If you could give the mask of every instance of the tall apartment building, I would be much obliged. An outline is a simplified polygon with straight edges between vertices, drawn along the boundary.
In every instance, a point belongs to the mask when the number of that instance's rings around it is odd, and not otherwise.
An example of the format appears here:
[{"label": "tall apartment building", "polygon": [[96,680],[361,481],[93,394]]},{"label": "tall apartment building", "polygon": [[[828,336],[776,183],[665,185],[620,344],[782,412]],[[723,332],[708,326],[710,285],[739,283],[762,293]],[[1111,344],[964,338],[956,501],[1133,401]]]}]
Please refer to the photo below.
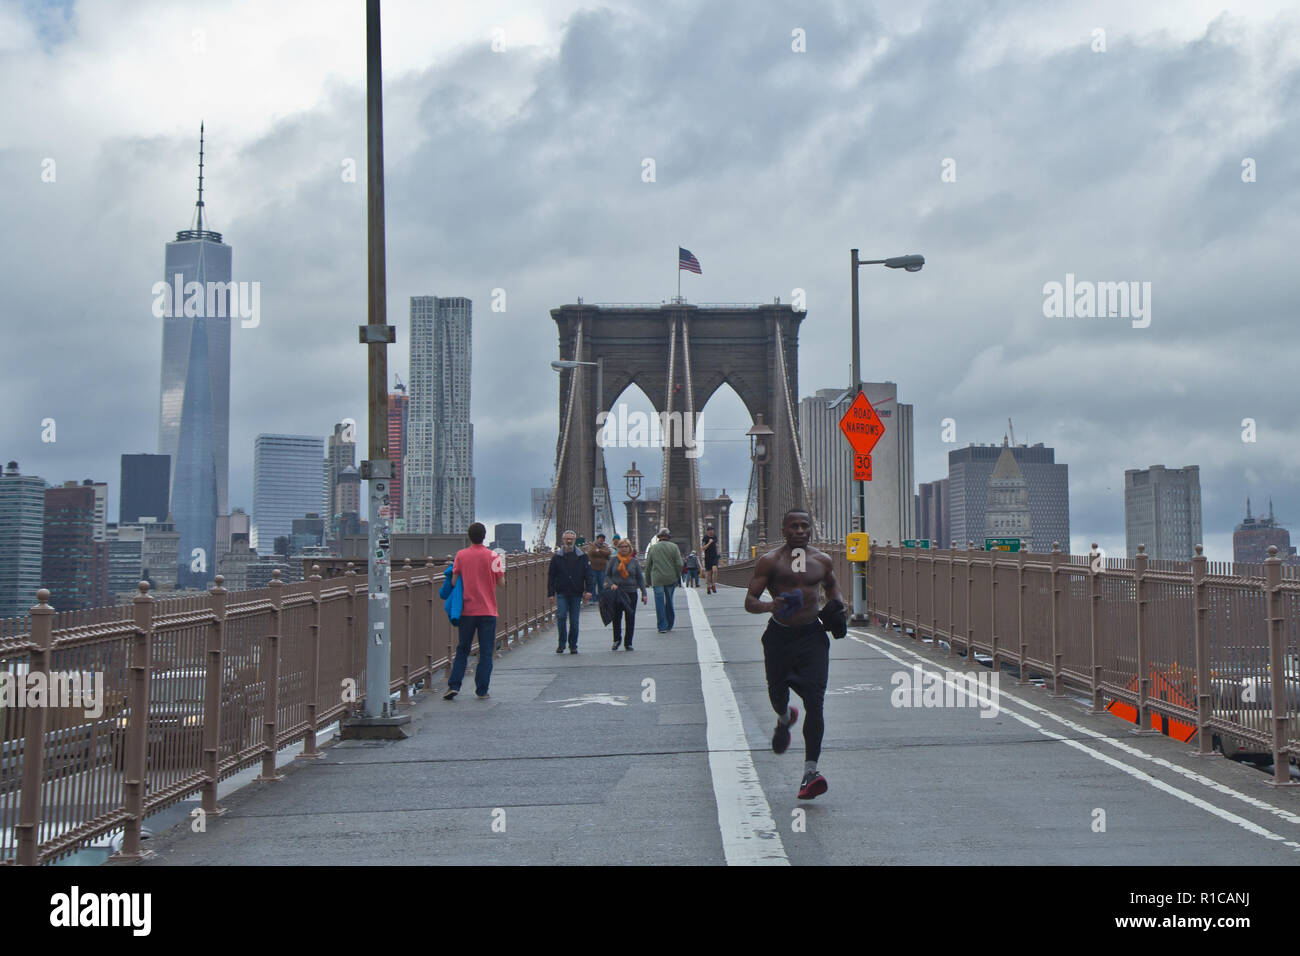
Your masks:
[{"label": "tall apartment building", "polygon": [[273,554],[276,537],[291,537],[293,519],[321,511],[322,470],[325,453],[325,440],[317,436],[262,434],[255,439],[253,506],[250,534],[250,546],[261,555]]},{"label": "tall apartment building", "polygon": [[42,553],[42,583],[50,592],[50,604],[58,611],[89,608],[103,603],[107,587],[108,557],[106,549],[97,548],[94,540],[95,524],[95,497],[93,485],[81,485],[69,480],[59,487],[46,488],[44,494],[44,529]]},{"label": "tall apartment building", "polygon": [[411,297],[410,370],[407,450],[404,468],[404,494],[405,526],[408,533],[459,533],[474,521],[473,427],[470,421],[470,393],[472,302],[467,298]]},{"label": "tall apartment building", "polygon": [[20,474],[17,462],[10,461],[0,476],[0,618],[23,616],[36,604],[36,593],[42,586],[42,560],[44,535],[45,481],[39,477]]},{"label": "tall apartment building", "polygon": [[1271,499],[1267,517],[1256,518],[1252,516],[1250,502],[1247,498],[1244,521],[1235,527],[1233,538],[1233,561],[1237,563],[1262,564],[1268,557],[1269,546],[1276,546],[1278,555],[1285,564],[1298,564],[1296,547],[1291,545],[1289,532],[1275,521]]},{"label": "tall apartment building", "polygon": [[344,468],[353,467],[355,471],[356,457],[355,425],[351,422],[335,424],[333,434],[328,437],[326,457],[324,463],[323,498],[322,507],[317,513],[323,514],[327,521],[327,529],[332,534],[337,534],[337,520],[340,509],[338,505],[338,487],[339,477]]},{"label": "tall apartment building", "polygon": [[[230,290],[232,251],[218,232],[204,228],[202,134],[201,130],[198,197],[193,228],[177,232],[175,241],[166,244],[163,279],[168,289],[161,298],[163,339],[159,415],[159,453],[168,456],[172,464],[169,508],[179,536],[176,560],[180,587],[206,587],[215,573],[216,516],[227,512],[231,320],[223,296],[214,293],[219,284]],[[208,294],[191,298],[182,291],[195,282]]]},{"label": "tall apartment building", "polygon": [[[864,383],[863,389],[886,429],[872,453],[872,481],[866,484],[866,528],[873,540],[898,542],[914,535],[915,511],[913,498],[914,468],[912,420],[913,406],[897,402],[897,386],[894,382]],[[811,505],[823,534],[833,539],[843,539],[850,529],[857,484],[852,479],[852,450],[839,427],[839,421],[855,395],[842,389],[823,389],[799,402],[800,442],[812,495]]]},{"label": "tall apartment building", "polygon": [[1202,541],[1201,505],[1199,479],[1199,466],[1185,466],[1180,469],[1168,469],[1158,464],[1145,469],[1131,469],[1124,472],[1126,544],[1128,558],[1136,557],[1138,544],[1145,544],[1145,552],[1150,558],[1187,561],[1194,557],[1194,546]]},{"label": "tall apartment building", "polygon": [[393,474],[390,489],[391,514],[394,532],[402,530],[398,523],[404,518],[403,503],[403,493],[404,485],[403,472],[404,460],[407,449],[407,424],[409,408],[409,397],[405,386],[398,383],[388,397],[388,443],[389,457],[393,464]]},{"label": "tall apartment building", "polygon": [[[1069,552],[1070,533],[1068,479],[1068,465],[1055,463],[1055,450],[1040,443],[1031,446],[1023,444],[1009,445],[1010,451],[1025,480],[1029,501],[1031,534],[1028,550],[1049,553],[1054,542],[1059,542],[1062,550]],[[991,481],[996,464],[1002,453],[1003,445],[973,445],[949,451],[948,503],[950,541],[955,540],[963,549],[970,540],[981,546],[986,530],[986,512]]]},{"label": "tall apartment building", "polygon": [[169,502],[171,470],[169,457],[165,455],[143,454],[121,454],[118,524],[137,523],[143,517],[152,517],[159,521],[165,520],[170,511]]}]

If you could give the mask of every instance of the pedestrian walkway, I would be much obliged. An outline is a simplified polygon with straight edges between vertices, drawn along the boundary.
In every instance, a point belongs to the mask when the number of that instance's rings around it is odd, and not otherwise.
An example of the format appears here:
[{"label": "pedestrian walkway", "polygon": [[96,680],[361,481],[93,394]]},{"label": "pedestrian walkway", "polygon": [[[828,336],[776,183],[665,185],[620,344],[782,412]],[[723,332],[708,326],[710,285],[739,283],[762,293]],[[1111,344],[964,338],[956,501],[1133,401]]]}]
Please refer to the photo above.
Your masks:
[{"label": "pedestrian walkway", "polygon": [[595,608],[583,611],[579,655],[555,655],[555,633],[541,633],[497,660],[488,701],[468,695],[444,703],[437,685],[411,708],[414,737],[400,742],[335,742],[316,760],[295,762],[278,782],[253,784],[222,801],[227,812],[198,833],[183,825],[149,840],[153,864],[724,864],[1300,864],[1300,793],[1266,787],[1264,774],[1229,761],[1197,759],[1175,740],[1130,735],[1130,726],[1002,675],[997,716],[982,717],[980,707],[895,707],[890,700],[900,674],[937,673],[964,665],[895,632],[852,630],[848,639],[833,642],[821,768],[831,789],[813,802],[795,799],[804,757],[800,724],[782,757],[769,750],[774,716],[768,706],[759,639],[767,617],[743,612],[743,590],[721,586],[717,594],[678,589],[676,629],[657,635],[650,607],[639,606],[635,652],[613,651]]}]

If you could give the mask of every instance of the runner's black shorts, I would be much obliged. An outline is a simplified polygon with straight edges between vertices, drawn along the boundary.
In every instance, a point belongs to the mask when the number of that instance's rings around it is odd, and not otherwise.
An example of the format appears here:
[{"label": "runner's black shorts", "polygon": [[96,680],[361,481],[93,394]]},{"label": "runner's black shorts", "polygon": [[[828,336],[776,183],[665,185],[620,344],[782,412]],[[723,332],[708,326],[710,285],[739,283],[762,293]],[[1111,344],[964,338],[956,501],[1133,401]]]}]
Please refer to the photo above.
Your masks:
[{"label": "runner's black shorts", "polygon": [[762,636],[766,679],[775,705],[783,687],[788,687],[800,696],[808,706],[819,709],[827,686],[830,639],[821,623],[816,619],[806,624],[793,627],[781,624],[772,618]]},{"label": "runner's black shorts", "polygon": [[718,567],[718,558],[716,555],[711,557],[706,553],[705,558],[705,571]]}]

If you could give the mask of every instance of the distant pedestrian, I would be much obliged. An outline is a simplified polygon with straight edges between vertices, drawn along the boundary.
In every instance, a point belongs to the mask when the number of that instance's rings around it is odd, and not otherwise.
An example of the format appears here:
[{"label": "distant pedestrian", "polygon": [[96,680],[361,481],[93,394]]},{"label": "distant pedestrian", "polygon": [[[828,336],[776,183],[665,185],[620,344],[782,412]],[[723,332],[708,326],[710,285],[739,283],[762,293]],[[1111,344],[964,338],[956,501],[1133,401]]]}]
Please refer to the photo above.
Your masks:
[{"label": "distant pedestrian", "polygon": [[673,605],[673,595],[682,573],[683,562],[680,550],[670,539],[670,531],[666,528],[661,528],[658,534],[658,540],[647,549],[647,571],[655,596],[658,631],[662,634],[671,631],[675,623],[675,613]]},{"label": "distant pedestrian", "polygon": [[592,568],[594,581],[593,594],[599,595],[603,587],[607,565],[613,553],[612,549],[606,544],[604,533],[597,533],[594,542],[586,546],[586,552]]},{"label": "distant pedestrian", "polygon": [[702,544],[704,555],[704,564],[706,575],[706,593],[716,593],[717,575],[717,570],[719,559],[718,541],[713,526],[708,525],[702,540]]},{"label": "distant pedestrian", "polygon": [[488,697],[496,643],[496,630],[498,613],[495,590],[504,584],[505,577],[502,557],[484,546],[486,527],[475,521],[467,530],[470,546],[457,552],[452,565],[452,589],[459,585],[462,591],[461,612],[458,625],[459,641],[444,700],[453,700],[460,691],[474,637],[478,639],[479,655],[475,673],[476,696],[481,700]]},{"label": "distant pedestrian", "polygon": [[563,653],[567,642],[570,654],[577,654],[581,602],[591,598],[593,574],[588,556],[576,547],[576,532],[569,530],[563,533],[561,549],[553,554],[548,572],[547,595],[555,600],[557,610],[558,644],[556,653]]},{"label": "distant pedestrian", "polygon": [[686,558],[684,562],[684,569],[686,576],[686,585],[695,588],[699,588],[699,581],[700,563],[696,552],[692,551]]},{"label": "distant pedestrian", "polygon": [[636,593],[639,589],[642,605],[648,602],[646,583],[642,568],[629,541],[625,539],[619,542],[617,555],[611,560],[606,578],[607,590],[617,592],[616,597],[620,599],[613,606],[612,618],[613,638],[612,650],[617,650],[622,642],[626,651],[632,651],[636,604]]}]

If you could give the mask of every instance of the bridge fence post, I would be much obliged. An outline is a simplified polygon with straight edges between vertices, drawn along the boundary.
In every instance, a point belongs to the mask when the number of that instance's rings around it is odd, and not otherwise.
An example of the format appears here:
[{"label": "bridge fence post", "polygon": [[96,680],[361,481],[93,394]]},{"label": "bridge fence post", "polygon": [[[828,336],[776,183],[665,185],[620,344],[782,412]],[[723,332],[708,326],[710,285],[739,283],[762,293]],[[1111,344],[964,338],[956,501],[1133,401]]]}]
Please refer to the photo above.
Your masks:
[{"label": "bridge fence post", "polygon": [[891,546],[891,542],[887,540],[885,551],[885,619],[884,626],[887,631],[892,628],[893,615],[892,594],[892,568],[893,558]]},{"label": "bridge fence post", "polygon": [[989,561],[990,640],[991,668],[993,673],[998,673],[1000,669],[1000,653],[997,628],[997,578],[998,552],[989,552]]},{"label": "bridge fence post", "polygon": [[201,793],[201,808],[205,814],[221,814],[217,801],[217,790],[219,779],[219,755],[222,703],[225,681],[223,658],[228,592],[224,587],[224,576],[217,575],[208,597],[214,618],[206,630],[205,645],[206,664],[202,740],[202,760],[205,779]]},{"label": "bridge fence post", "polygon": [[[346,636],[345,642],[347,649],[347,675],[355,679],[358,687],[364,687],[364,682],[357,673],[355,654],[356,650],[355,628],[356,624],[356,581],[357,575],[353,562],[349,562],[344,576],[347,585]],[[355,709],[356,700],[350,702],[353,706],[349,707],[346,716],[350,716]]]},{"label": "bridge fence post", "polygon": [[1138,735],[1151,735],[1161,733],[1151,727],[1151,713],[1149,698],[1151,682],[1151,669],[1147,644],[1147,605],[1145,579],[1149,556],[1145,552],[1145,544],[1139,544],[1137,554],[1134,559],[1135,596],[1137,605],[1136,640],[1138,704],[1137,727],[1132,733]]},{"label": "bridge fence post", "polygon": [[951,552],[949,560],[949,594],[948,619],[946,629],[948,650],[945,656],[950,657],[954,656],[953,644],[955,639],[956,556],[957,541],[952,541],[951,546]]},{"label": "bridge fence post", "polygon": [[975,560],[973,553],[974,542],[969,540],[965,563],[966,569],[966,624],[965,645],[967,664],[974,664],[974,657],[973,585],[974,581],[973,568]]},{"label": "bridge fence post", "polygon": [[[140,849],[146,776],[146,752],[148,744],[149,702],[152,657],[154,598],[150,595],[148,581],[141,581],[138,586],[140,592],[133,600],[135,632],[132,639],[130,672],[129,713],[123,764],[123,783],[124,805],[127,815],[123,830],[122,849],[113,859],[138,860],[148,855]],[[33,625],[36,619],[33,611]]]},{"label": "bridge fence post", "polygon": [[930,568],[931,584],[929,593],[930,597],[929,617],[931,624],[930,630],[933,650],[937,650],[939,638],[939,624],[937,612],[938,564],[938,558],[932,554],[930,558]]},{"label": "bridge fence post", "polygon": [[1051,573],[1051,592],[1052,610],[1051,614],[1052,680],[1051,698],[1065,698],[1062,665],[1064,653],[1063,643],[1066,638],[1064,622],[1064,597],[1061,585],[1061,568],[1064,558],[1059,541],[1054,541],[1050,557]]},{"label": "bridge fence post", "polygon": [[277,568],[272,571],[272,579],[270,583],[272,607],[270,625],[264,639],[262,661],[264,708],[264,721],[262,766],[257,781],[275,781],[281,779],[276,772],[276,757],[278,749],[278,713],[283,590],[284,582],[280,580],[281,571]]},{"label": "bridge fence post", "polygon": [[[23,743],[22,781],[19,802],[19,821],[16,827],[17,843],[16,861],[17,865],[32,866],[38,863],[42,814],[42,782],[48,709],[43,707],[25,708],[25,735]],[[30,609],[30,639],[35,646],[30,653],[28,676],[40,674],[45,676],[48,687],[54,610],[48,603],[50,592],[42,587],[37,592],[37,605]]]},{"label": "bridge fence post", "polygon": [[1025,582],[1025,565],[1028,553],[1022,550],[1016,553],[1017,559],[1017,627],[1018,665],[1019,675],[1016,682],[1018,686],[1028,684],[1027,669],[1028,644],[1025,631],[1025,596],[1027,586]]},{"label": "bridge fence post", "polygon": [[1102,668],[1098,643],[1100,630],[1099,626],[1100,610],[1103,588],[1102,577],[1104,573],[1097,543],[1093,542],[1089,556],[1089,583],[1090,587],[1089,616],[1090,670],[1090,689],[1091,705],[1088,712],[1094,714],[1102,713],[1104,709],[1102,702]]},{"label": "bridge fence post", "polygon": [[[411,593],[413,585],[413,568],[411,560],[408,556],[404,560],[403,569],[405,580],[403,612],[403,629],[405,648],[405,658],[402,664],[402,682],[399,700],[399,706],[410,707],[410,680],[412,637],[410,624],[411,620]],[[392,588],[390,584],[390,598]]]},{"label": "bridge fence post", "polygon": [[922,617],[920,584],[921,570],[921,562],[920,550],[918,549],[913,561],[914,579],[914,605],[913,628],[913,638],[916,643],[921,643],[921,623]]},{"label": "bridge fence post", "polygon": [[309,590],[312,600],[312,614],[309,626],[311,645],[308,675],[308,692],[306,708],[307,726],[304,737],[304,749],[294,759],[314,759],[322,756],[317,749],[317,745],[321,651],[322,611],[322,578],[319,565],[313,565],[309,577]]},{"label": "bridge fence post", "polygon": [[1195,675],[1197,707],[1198,749],[1192,754],[1202,757],[1221,757],[1213,748],[1213,732],[1210,726],[1212,715],[1214,695],[1210,675],[1209,635],[1206,618],[1208,613],[1207,559],[1203,553],[1203,545],[1197,544],[1195,548],[1196,553],[1192,562],[1193,614],[1195,641]]},{"label": "bridge fence post", "polygon": [[427,640],[426,669],[425,667],[426,692],[431,691],[434,671],[434,637],[436,602],[440,588],[435,585],[436,579],[434,562],[431,555],[425,555],[425,568],[428,574],[428,624],[425,636]]},{"label": "bridge fence post", "polygon": [[1274,774],[1268,785],[1286,787],[1300,785],[1290,779],[1290,763],[1286,748],[1288,743],[1290,698],[1285,658],[1287,639],[1286,600],[1282,589],[1281,562],[1276,545],[1269,545],[1268,558],[1264,561],[1270,660],[1270,674],[1268,696],[1272,719],[1272,750]]}]

